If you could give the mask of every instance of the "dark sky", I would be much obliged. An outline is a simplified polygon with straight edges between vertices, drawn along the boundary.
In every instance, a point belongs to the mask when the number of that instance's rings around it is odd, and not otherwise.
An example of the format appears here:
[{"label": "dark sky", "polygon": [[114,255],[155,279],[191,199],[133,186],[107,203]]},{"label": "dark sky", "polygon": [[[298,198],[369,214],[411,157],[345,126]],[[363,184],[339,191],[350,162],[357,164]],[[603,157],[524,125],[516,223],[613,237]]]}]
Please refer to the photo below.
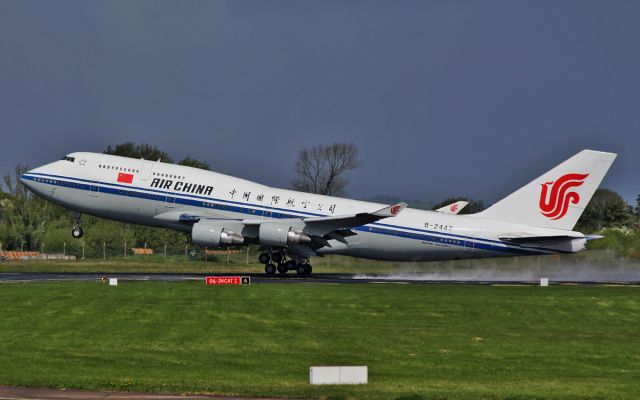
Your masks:
[{"label": "dark sky", "polygon": [[154,144],[178,158],[189,155],[208,161],[214,170],[277,186],[289,187],[298,151],[305,146],[347,140],[358,145],[364,167],[350,175],[349,196],[367,198],[379,194],[436,201],[451,195],[465,195],[493,202],[585,147],[616,152],[620,155],[604,183],[632,202],[640,191],[640,1],[261,1],[19,1],[0,1],[0,173],[8,173],[17,162],[37,166],[73,151],[102,151],[108,145],[130,140]]}]

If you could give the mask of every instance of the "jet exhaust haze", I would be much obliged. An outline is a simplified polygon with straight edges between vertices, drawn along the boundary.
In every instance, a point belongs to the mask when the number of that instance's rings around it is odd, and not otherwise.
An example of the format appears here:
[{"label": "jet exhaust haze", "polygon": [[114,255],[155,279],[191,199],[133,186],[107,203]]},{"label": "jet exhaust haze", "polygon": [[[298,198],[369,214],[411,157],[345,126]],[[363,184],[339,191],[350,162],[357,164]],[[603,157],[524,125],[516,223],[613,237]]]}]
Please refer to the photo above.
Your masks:
[{"label": "jet exhaust haze", "polygon": [[510,264],[503,264],[492,262],[477,262],[475,266],[457,265],[453,262],[448,265],[439,265],[433,268],[433,271],[418,271],[418,264],[408,265],[396,273],[386,275],[378,274],[358,274],[353,278],[358,279],[397,280],[418,281],[428,281],[487,282],[536,282],[543,277],[549,278],[550,282],[605,282],[640,283],[640,261],[620,258],[604,262],[581,260],[574,262],[564,260],[560,261],[548,260],[543,257],[537,260],[533,259],[523,263],[522,259]]}]

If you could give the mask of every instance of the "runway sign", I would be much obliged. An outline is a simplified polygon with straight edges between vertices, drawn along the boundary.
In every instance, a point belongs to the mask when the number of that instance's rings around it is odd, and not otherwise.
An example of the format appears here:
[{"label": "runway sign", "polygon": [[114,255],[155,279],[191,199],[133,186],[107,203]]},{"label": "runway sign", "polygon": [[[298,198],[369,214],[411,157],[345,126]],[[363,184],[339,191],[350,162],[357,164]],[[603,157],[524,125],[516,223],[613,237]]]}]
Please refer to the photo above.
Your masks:
[{"label": "runway sign", "polygon": [[205,278],[206,285],[212,285],[216,286],[225,285],[250,285],[250,277],[246,276],[209,276]]},{"label": "runway sign", "polygon": [[333,384],[368,384],[368,366],[315,366],[310,368],[310,384],[314,385]]},{"label": "runway sign", "polygon": [[117,286],[118,284],[118,278],[109,278],[109,285],[112,286]]}]

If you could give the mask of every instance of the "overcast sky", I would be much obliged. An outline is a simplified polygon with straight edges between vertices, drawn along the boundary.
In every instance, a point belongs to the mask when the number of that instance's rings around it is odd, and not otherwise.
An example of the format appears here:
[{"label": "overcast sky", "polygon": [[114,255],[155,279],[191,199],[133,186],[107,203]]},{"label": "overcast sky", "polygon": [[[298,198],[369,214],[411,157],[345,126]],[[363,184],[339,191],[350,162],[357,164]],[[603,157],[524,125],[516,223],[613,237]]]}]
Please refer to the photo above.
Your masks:
[{"label": "overcast sky", "polygon": [[640,192],[640,1],[261,1],[0,1],[0,172],[5,175],[17,162],[37,166],[74,151],[103,151],[107,145],[130,141],[152,143],[179,159],[187,155],[208,161],[214,170],[276,186],[289,187],[298,150],[315,144],[345,141],[357,143],[365,167],[349,175],[348,196],[362,198],[383,194],[435,202],[450,195],[466,195],[492,203],[585,147],[620,153],[604,183],[632,202]]}]

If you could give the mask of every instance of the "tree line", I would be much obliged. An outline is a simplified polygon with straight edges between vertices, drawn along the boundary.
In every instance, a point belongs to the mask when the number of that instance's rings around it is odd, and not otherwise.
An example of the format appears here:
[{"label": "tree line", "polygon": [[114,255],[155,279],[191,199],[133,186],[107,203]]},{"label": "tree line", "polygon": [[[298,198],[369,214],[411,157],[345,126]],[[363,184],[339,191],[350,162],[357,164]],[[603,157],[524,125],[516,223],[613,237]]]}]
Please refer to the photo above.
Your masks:
[{"label": "tree line", "polygon": [[[161,251],[166,247],[168,254],[184,254],[185,246],[190,247],[189,235],[171,230],[129,224],[83,215],[83,224],[85,235],[82,240],[75,240],[70,237],[71,220],[69,211],[31,194],[19,181],[19,177],[29,169],[26,165],[18,165],[12,172],[4,176],[4,188],[0,185],[0,250],[29,250],[51,252],[61,252],[65,250],[69,253],[78,254],[83,243],[85,257],[122,256],[126,247],[145,247]],[[296,174],[291,187],[296,190],[336,196],[343,195],[348,184],[347,178],[348,172],[360,167],[362,163],[358,158],[357,147],[351,143],[335,143],[330,145],[319,145],[301,150],[294,168]],[[594,233],[613,228],[617,229],[628,240],[629,235],[638,237],[632,241],[640,254],[640,236],[638,225],[640,214],[640,194],[634,207],[628,205],[620,195],[610,189],[598,189],[585,210],[575,229],[587,233]],[[168,153],[148,144],[138,144],[127,142],[106,148],[104,153],[140,159],[159,160],[170,163],[175,161]],[[470,203],[460,212],[464,214],[482,211],[485,207],[483,201],[462,197],[451,197],[434,204],[422,201],[409,201],[410,206],[425,209],[434,209],[464,199]],[[210,170],[209,163],[188,156],[180,160],[177,164]],[[401,200],[388,196],[378,196],[370,200],[389,204]],[[602,241],[598,246],[617,245],[610,241]]]}]

